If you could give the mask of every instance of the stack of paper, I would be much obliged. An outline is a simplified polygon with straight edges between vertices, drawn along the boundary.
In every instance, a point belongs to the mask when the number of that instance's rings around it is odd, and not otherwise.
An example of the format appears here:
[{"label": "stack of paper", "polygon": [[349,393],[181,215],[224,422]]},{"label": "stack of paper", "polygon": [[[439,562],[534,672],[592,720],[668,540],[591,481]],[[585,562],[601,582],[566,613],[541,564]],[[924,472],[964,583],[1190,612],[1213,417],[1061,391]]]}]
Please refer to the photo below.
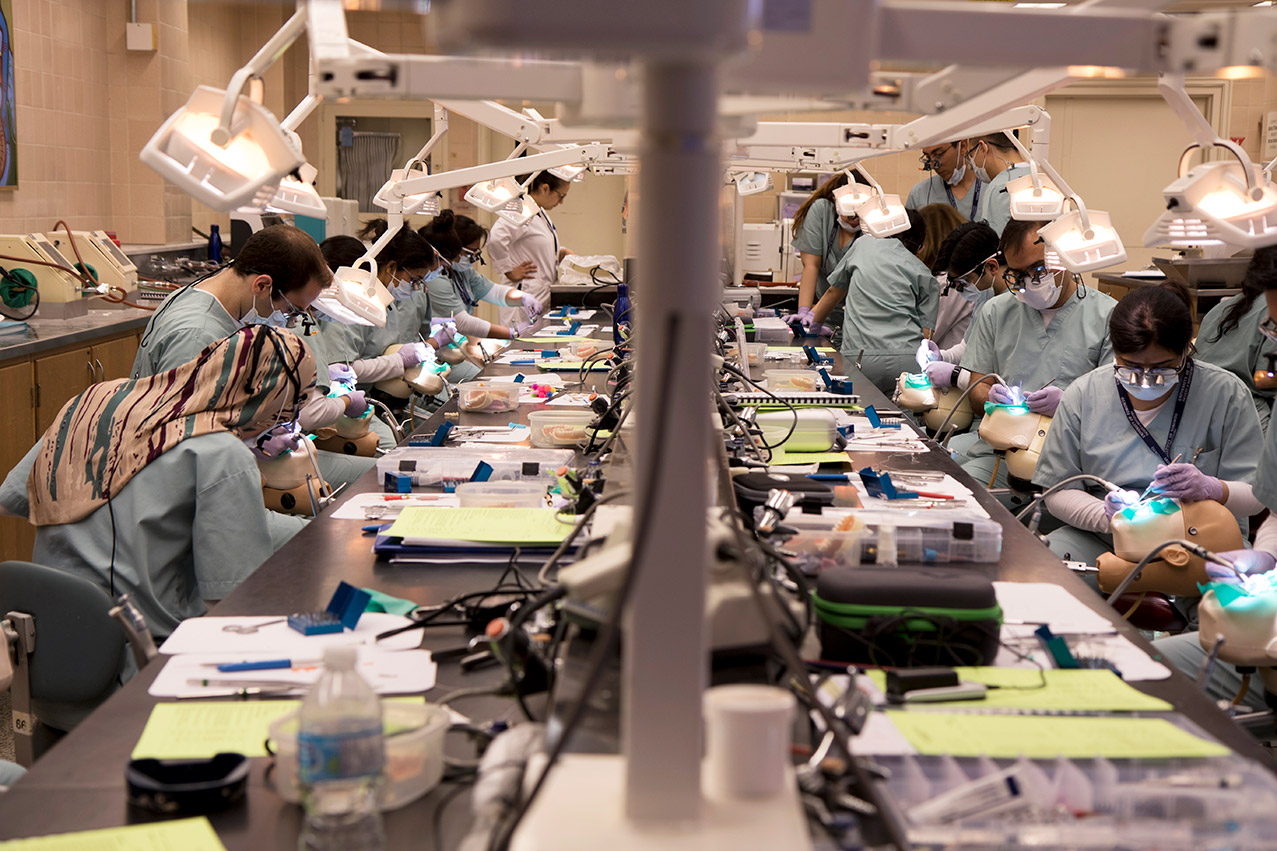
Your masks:
[{"label": "stack of paper", "polygon": [[548,556],[561,544],[573,527],[574,518],[560,518],[558,511],[550,508],[446,508],[414,506],[403,510],[392,526],[377,538],[373,551],[399,562],[414,561],[432,562],[445,561],[504,563],[517,548],[521,554],[531,557]]}]

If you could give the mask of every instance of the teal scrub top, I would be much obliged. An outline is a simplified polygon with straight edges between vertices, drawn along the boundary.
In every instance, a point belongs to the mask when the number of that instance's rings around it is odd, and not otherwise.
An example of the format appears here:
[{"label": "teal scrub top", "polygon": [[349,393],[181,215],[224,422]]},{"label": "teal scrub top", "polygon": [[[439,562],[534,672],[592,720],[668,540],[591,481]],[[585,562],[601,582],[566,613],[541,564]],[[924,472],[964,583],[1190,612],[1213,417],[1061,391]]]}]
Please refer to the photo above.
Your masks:
[{"label": "teal scrub top", "polygon": [[[427,285],[432,317],[445,318],[461,313],[470,313],[475,305],[467,304],[462,297],[457,285],[447,273],[430,280]],[[504,306],[505,302],[500,292],[494,292],[496,284],[479,273],[473,267],[452,273],[460,275],[467,286],[475,302],[484,301]]]},{"label": "teal scrub top", "polygon": [[1255,483],[1253,490],[1254,495],[1271,511],[1277,512],[1277,429],[1270,428],[1263,440]]},{"label": "teal scrub top", "polygon": [[[950,204],[945,181],[937,174],[933,174],[913,186],[908,194],[905,204],[906,209],[916,210],[924,206],[937,203]],[[976,182],[963,198],[955,198],[954,208],[969,221],[976,221],[978,212],[976,196],[977,185],[982,200],[989,188]]]},{"label": "teal scrub top", "polygon": [[1044,327],[1042,313],[1024,304],[1008,291],[994,297],[975,315],[960,366],[978,374],[998,373],[1009,385],[1020,384],[1028,393],[1052,384],[1064,390],[1079,376],[1113,360],[1107,320],[1117,302],[1103,293],[1080,284],[1076,293],[1052,317],[1049,326]]},{"label": "teal scrub top", "polygon": [[1253,374],[1258,368],[1268,369],[1268,359],[1263,356],[1277,350],[1277,345],[1259,332],[1258,326],[1267,315],[1267,302],[1262,296],[1257,298],[1237,326],[1222,336],[1218,341],[1212,342],[1226,313],[1243,298],[1240,294],[1221,301],[1202,318],[1196,340],[1197,359],[1217,365],[1236,375],[1250,391],[1263,429],[1268,430],[1276,390],[1261,390],[1255,387]]},{"label": "teal scrub top", "polygon": [[939,284],[923,263],[907,249],[899,239],[865,237],[857,240],[830,275],[830,286],[845,291],[842,351],[856,353],[862,350],[867,354],[915,352],[921,342],[924,328],[934,328],[939,304]]},{"label": "teal scrub top", "polygon": [[[305,525],[306,519],[269,512],[263,505],[260,470],[250,450],[233,433],[217,432],[188,438],[146,465],[110,501],[78,522],[38,527],[32,560],[93,581],[110,594],[112,545],[114,540],[115,594],[129,593],[157,638],[169,635],[183,619],[205,614],[204,600],[222,599],[248,576],[285,540]],[[28,514],[27,483],[41,443],[37,443],[0,484],[0,505],[24,517]]]},{"label": "teal scrub top", "polygon": [[845,247],[839,247],[839,227],[835,204],[827,199],[821,198],[815,200],[808,209],[801,227],[791,243],[795,250],[823,257],[816,283],[815,297],[818,302],[829,288],[829,277],[859,237],[855,234]]},{"label": "teal scrub top", "polygon": [[[1077,379],[1064,393],[1050,426],[1033,480],[1044,489],[1080,472],[1097,475],[1125,489],[1142,492],[1149,484],[1163,459],[1149,448],[1131,426],[1120,403],[1113,367],[1106,364]],[[1256,478],[1256,448],[1264,438],[1247,389],[1233,374],[1212,364],[1197,361],[1185,409],[1169,454],[1172,459],[1181,454],[1185,463],[1196,457],[1195,466],[1208,475],[1228,481],[1254,482]],[[1147,428],[1152,438],[1165,448],[1175,408],[1177,386]],[[1086,482],[1085,489],[1099,496],[1105,492],[1100,486]]]},{"label": "teal scrub top", "polygon": [[1000,236],[1011,219],[1007,186],[1010,180],[1026,175],[1029,171],[1028,164],[1016,163],[1002,171],[983,187],[976,220],[985,222]]},{"label": "teal scrub top", "polygon": [[349,325],[322,319],[319,324],[320,347],[329,363],[350,363],[356,360],[381,357],[389,346],[417,341],[430,333],[431,301],[428,293],[421,289],[406,299],[394,302],[387,307],[387,321],[384,327],[364,325]]}]

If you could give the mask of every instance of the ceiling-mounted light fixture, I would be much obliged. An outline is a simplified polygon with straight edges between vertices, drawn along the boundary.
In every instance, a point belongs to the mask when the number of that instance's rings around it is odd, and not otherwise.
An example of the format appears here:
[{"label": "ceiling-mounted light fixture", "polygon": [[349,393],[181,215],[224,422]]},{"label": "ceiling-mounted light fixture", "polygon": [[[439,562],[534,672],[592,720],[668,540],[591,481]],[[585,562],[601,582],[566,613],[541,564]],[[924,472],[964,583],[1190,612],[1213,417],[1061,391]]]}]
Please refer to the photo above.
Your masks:
[{"label": "ceiling-mounted light fixture", "polygon": [[910,227],[908,213],[899,195],[884,194],[881,187],[867,171],[859,164],[855,164],[854,169],[866,179],[873,191],[868,198],[857,206],[855,214],[859,217],[862,229],[874,237],[882,238],[906,231]]}]

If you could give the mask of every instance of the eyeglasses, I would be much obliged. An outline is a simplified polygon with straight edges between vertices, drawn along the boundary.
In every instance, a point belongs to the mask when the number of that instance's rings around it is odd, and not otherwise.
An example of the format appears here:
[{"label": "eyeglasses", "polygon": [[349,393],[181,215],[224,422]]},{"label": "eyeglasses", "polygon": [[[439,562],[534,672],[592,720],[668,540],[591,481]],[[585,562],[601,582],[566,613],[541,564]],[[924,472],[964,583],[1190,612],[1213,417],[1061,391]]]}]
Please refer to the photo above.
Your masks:
[{"label": "eyeglasses", "polygon": [[1044,262],[1040,262],[1024,270],[1007,269],[1003,271],[1002,276],[1009,289],[1016,292],[1022,292],[1032,283],[1042,281],[1049,275],[1054,275],[1057,270],[1049,268]]},{"label": "eyeglasses", "polygon": [[553,192],[558,198],[559,203],[561,203],[566,199],[567,193],[553,188],[549,188],[549,191]]},{"label": "eyeglasses", "polygon": [[938,167],[941,159],[947,154],[950,149],[954,148],[956,143],[949,143],[941,150],[929,155],[924,152],[920,158],[920,163],[924,169],[932,169]]},{"label": "eyeglasses", "polygon": [[473,263],[477,263],[481,265],[486,265],[486,263],[482,256],[481,250],[471,250],[463,247],[462,252],[462,257]]},{"label": "eyeglasses", "polygon": [[1259,325],[1260,332],[1270,341],[1277,342],[1277,322],[1270,316],[1264,318]]},{"label": "eyeglasses", "polygon": [[1130,387],[1158,387],[1165,386],[1183,371],[1189,359],[1185,356],[1178,367],[1157,367],[1153,368],[1135,367],[1114,364],[1115,373],[1120,382]]},{"label": "eyeglasses", "polygon": [[1001,251],[998,251],[983,260],[968,272],[955,276],[951,276],[949,280],[957,283],[959,290],[964,285],[978,286],[978,281],[983,275],[984,266],[991,260],[997,260],[1000,266],[1003,263]]}]

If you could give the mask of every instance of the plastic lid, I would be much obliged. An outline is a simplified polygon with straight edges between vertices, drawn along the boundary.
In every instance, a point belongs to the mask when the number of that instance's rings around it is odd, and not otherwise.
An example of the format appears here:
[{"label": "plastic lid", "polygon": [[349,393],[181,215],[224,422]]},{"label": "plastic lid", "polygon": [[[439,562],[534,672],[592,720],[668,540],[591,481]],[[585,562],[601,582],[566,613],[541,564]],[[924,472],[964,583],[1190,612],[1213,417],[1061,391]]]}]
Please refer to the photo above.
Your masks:
[{"label": "plastic lid", "polygon": [[326,667],[336,669],[352,669],[357,661],[358,652],[357,647],[350,645],[337,645],[324,648],[323,658]]}]

